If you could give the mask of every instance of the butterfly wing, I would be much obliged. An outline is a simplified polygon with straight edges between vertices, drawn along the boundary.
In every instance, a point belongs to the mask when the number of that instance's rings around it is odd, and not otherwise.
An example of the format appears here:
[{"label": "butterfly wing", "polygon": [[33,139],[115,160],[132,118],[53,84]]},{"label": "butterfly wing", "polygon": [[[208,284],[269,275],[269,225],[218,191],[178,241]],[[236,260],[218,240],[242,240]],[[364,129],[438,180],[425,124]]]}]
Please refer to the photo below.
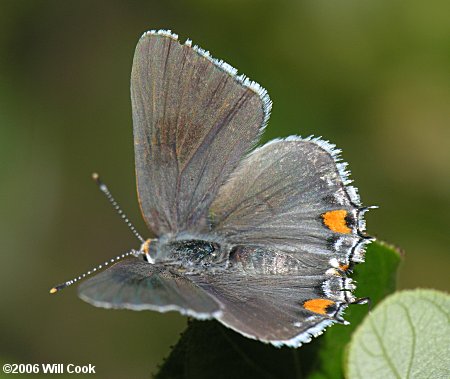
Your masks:
[{"label": "butterfly wing", "polygon": [[135,157],[138,193],[142,213],[149,227],[158,235],[171,232],[175,233],[183,230],[198,231],[205,228],[207,211],[219,188],[234,169],[242,157],[257,141],[262,128],[269,117],[270,101],[264,89],[242,76],[238,77],[235,70],[224,62],[213,59],[208,53],[187,41],[183,46],[177,40],[177,36],[165,31],[152,32],[143,35],[136,48],[131,79],[131,90],[134,132]]},{"label": "butterfly wing", "polygon": [[356,190],[349,186],[345,166],[338,162],[337,152],[332,145],[318,139],[302,139],[298,137],[291,137],[285,140],[275,140],[256,150],[244,159],[228,181],[221,189],[211,207],[212,229],[237,247],[230,257],[230,264],[235,265],[235,272],[224,276],[210,275],[201,286],[221,302],[224,310],[220,319],[223,323],[251,337],[271,342],[276,345],[297,346],[318,334],[328,325],[334,322],[344,322],[341,315],[346,306],[355,301],[352,291],[354,287],[347,275],[352,264],[364,260],[364,246],[371,240],[364,235],[363,213]]},{"label": "butterfly wing", "polygon": [[172,310],[201,319],[213,318],[220,314],[220,308],[218,303],[190,280],[161,265],[151,264],[139,259],[133,258],[118,263],[82,283],[78,289],[80,298],[95,306],[107,308],[125,308],[135,310],[153,310],[164,312]]},{"label": "butterfly wing", "polygon": [[349,185],[348,174],[345,170],[346,165],[339,162],[338,152],[333,145],[318,139],[302,139],[298,137],[291,137],[284,140],[275,140],[254,151],[242,162],[225,185],[221,189],[210,210],[213,221],[214,230],[236,244],[255,244],[284,251],[302,258],[306,256],[325,256],[329,259],[334,258],[344,264],[363,260],[363,248],[368,239],[363,234],[365,225],[362,217],[365,210],[360,208],[360,202],[355,188]]},{"label": "butterfly wing", "polygon": [[[345,306],[336,302],[321,299],[323,281],[329,279],[322,275],[303,275],[300,271],[288,275],[273,273],[269,275],[252,275],[248,273],[228,272],[218,275],[203,275],[194,278],[198,285],[222,304],[222,313],[217,317],[223,324],[248,337],[271,343],[276,346],[285,345],[295,347],[310,341],[312,337],[322,333],[323,329],[334,322],[341,321],[340,316]],[[263,253],[266,259],[270,257],[270,253],[259,251],[259,259]]]}]

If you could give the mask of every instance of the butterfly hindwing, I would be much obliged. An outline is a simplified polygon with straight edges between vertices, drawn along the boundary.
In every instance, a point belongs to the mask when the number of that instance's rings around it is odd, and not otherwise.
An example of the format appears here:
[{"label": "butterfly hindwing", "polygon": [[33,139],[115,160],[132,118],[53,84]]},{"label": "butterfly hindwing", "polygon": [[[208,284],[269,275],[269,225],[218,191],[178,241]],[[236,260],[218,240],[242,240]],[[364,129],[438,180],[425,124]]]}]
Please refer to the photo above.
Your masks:
[{"label": "butterfly hindwing", "polygon": [[350,186],[344,166],[338,162],[337,152],[332,145],[318,139],[302,139],[298,137],[291,137],[285,140],[275,140],[257,149],[243,160],[227,182],[220,190],[210,210],[213,231],[237,247],[230,256],[231,271],[218,275],[206,276],[200,286],[213,295],[222,304],[223,312],[219,319],[225,324],[245,335],[278,345],[298,346],[308,341],[333,322],[344,322],[341,316],[344,309],[354,301],[352,280],[347,277],[347,272],[352,263],[364,260],[364,246],[371,240],[364,235],[363,212],[355,189]]},{"label": "butterfly hindwing", "polygon": [[[343,164],[336,162],[336,152],[332,145],[317,139],[302,139],[298,137],[291,137],[284,140],[275,140],[257,149],[244,159],[228,181],[221,189],[210,210],[214,231],[226,237],[229,241],[239,244],[255,244],[280,250],[296,255],[300,259],[321,259],[324,255],[329,260],[335,258],[345,264],[349,264],[348,260],[360,261],[364,258],[362,248],[366,240],[361,234],[364,230],[364,222],[359,207],[359,199],[355,189],[349,186]],[[328,267],[323,267],[324,273]]]},{"label": "butterfly hindwing", "polygon": [[206,229],[206,213],[220,186],[234,169],[241,158],[257,141],[270,112],[270,101],[264,89],[243,77],[237,77],[235,70],[225,63],[212,59],[206,51],[194,46],[188,41],[183,45],[178,42],[177,36],[164,31],[144,33],[136,48],[131,79],[131,90],[134,132],[135,156],[138,192],[142,213],[147,223],[156,235],[188,230],[197,231]]},{"label": "butterfly hindwing", "polygon": [[[321,333],[324,328],[340,319],[340,315],[347,304],[323,299],[322,283],[328,279],[323,275],[315,275],[307,274],[308,270],[299,268],[296,273],[291,265],[289,275],[281,270],[277,271],[274,267],[260,267],[266,274],[247,266],[248,272],[237,270],[232,270],[218,274],[196,276],[192,278],[197,284],[220,303],[222,307],[222,313],[216,318],[227,326],[248,337],[271,343],[276,346],[287,345],[296,347],[308,341],[314,336]],[[258,255],[265,255],[265,259],[271,260],[270,253],[259,250]],[[257,267],[258,258],[252,257]],[[272,270],[271,275],[265,270]],[[246,251],[251,254],[256,252]]]}]

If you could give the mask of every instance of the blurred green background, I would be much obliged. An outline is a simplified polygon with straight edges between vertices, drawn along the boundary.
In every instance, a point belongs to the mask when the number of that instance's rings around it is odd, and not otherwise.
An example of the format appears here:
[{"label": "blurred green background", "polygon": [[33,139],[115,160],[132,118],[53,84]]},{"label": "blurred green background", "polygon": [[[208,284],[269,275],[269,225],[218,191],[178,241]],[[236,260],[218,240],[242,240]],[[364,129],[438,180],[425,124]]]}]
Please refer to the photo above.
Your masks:
[{"label": "blurred green background", "polygon": [[263,140],[293,134],[320,135],[341,147],[365,204],[381,206],[367,216],[369,233],[404,248],[406,255],[400,275],[401,288],[428,287],[449,290],[450,200],[450,30],[448,1],[343,0],[275,1],[228,0],[160,1],[0,1],[0,234],[2,247],[0,269],[0,360],[7,362],[93,363],[100,378],[146,377],[168,353],[187,321],[176,313],[111,311],[95,308],[79,300],[73,287],[56,296],[48,296],[50,286],[71,278],[105,260],[139,245],[91,181],[90,172],[98,170],[141,233],[146,234],[136,198],[129,83],[133,52],[139,36],[148,29],[168,28],[178,33],[183,42],[187,37],[265,86],[274,102],[272,117]]}]

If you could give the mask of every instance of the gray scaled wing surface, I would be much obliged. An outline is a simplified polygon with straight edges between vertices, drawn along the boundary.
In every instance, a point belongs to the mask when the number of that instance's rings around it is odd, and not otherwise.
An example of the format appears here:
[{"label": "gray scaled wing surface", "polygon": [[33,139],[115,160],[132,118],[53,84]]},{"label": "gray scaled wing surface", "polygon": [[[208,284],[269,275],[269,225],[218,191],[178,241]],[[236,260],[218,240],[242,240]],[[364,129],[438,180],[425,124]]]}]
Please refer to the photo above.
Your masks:
[{"label": "gray scaled wing surface", "polygon": [[235,70],[226,63],[214,59],[205,51],[187,42],[183,45],[178,42],[177,36],[164,31],[144,33],[136,48],[131,79],[131,90],[137,183],[140,206],[146,223],[156,235],[189,230],[193,232],[207,230],[207,211],[219,189],[242,158],[256,143],[270,113],[270,101],[264,89],[242,76],[237,76]]},{"label": "gray scaled wing surface", "polygon": [[364,246],[369,240],[364,234],[364,222],[356,189],[350,186],[344,164],[339,161],[338,152],[333,145],[319,139],[291,137],[284,140],[275,140],[257,149],[246,157],[219,192],[210,209],[213,231],[237,246],[230,256],[230,270],[224,275],[206,275],[198,279],[198,284],[214,296],[222,304],[223,310],[219,319],[228,326],[248,336],[278,345],[296,346],[308,341],[333,322],[344,322],[341,315],[346,306],[355,300],[352,294],[354,286],[347,274],[352,264],[364,260]]},{"label": "gray scaled wing surface", "polygon": [[132,258],[115,264],[111,267],[82,283],[78,288],[80,297],[84,300],[98,307],[111,308],[123,308],[135,310],[155,310],[161,312],[175,310],[181,313],[201,319],[217,317],[221,313],[219,304],[189,279],[162,265],[149,263],[140,259]]}]

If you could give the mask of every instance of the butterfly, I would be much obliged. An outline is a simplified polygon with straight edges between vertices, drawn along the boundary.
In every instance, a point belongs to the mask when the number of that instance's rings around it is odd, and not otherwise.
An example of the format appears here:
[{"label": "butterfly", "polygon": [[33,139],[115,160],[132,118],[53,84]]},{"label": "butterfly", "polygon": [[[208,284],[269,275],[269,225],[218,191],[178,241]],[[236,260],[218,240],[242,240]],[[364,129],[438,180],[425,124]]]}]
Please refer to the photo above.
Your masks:
[{"label": "butterfly", "polygon": [[[284,345],[297,347],[323,332],[332,323],[347,323],[342,316],[347,305],[363,301],[352,294],[355,287],[349,274],[355,264],[364,260],[365,246],[374,239],[366,235],[363,215],[371,207],[362,207],[356,188],[350,185],[349,174],[334,145],[319,138],[294,136],[274,140],[254,149],[269,119],[272,104],[266,90],[223,61],[212,58],[209,53],[188,40],[182,45],[171,31],[159,30],[146,32],[137,43],[131,77],[131,92],[138,199],[144,220],[155,238],[143,239],[140,249],[123,255],[124,259],[85,281],[79,287],[79,297],[98,307],[166,312],[172,310],[199,319],[215,319],[245,336],[278,346]],[[54,292],[73,283],[76,279],[50,290]]]}]

